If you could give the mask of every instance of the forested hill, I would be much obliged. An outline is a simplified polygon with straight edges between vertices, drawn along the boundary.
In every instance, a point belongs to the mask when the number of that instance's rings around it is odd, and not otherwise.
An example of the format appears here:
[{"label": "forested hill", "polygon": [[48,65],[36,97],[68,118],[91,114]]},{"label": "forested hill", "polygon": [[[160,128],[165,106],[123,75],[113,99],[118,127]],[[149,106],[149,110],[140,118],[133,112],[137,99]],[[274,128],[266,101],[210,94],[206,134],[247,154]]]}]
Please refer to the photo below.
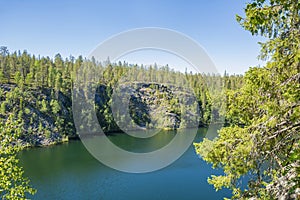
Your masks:
[{"label": "forested hill", "polygon": [[[131,122],[145,128],[150,128],[154,126],[166,129],[175,129],[187,126],[189,119],[180,116],[184,115],[193,117],[201,127],[211,122],[218,122],[220,116],[225,114],[219,112],[219,108],[225,104],[225,100],[220,92],[239,89],[243,83],[243,77],[239,75],[229,75],[224,72],[223,76],[213,74],[209,75],[177,72],[166,66],[160,67],[154,66],[144,66],[130,65],[126,63],[115,63],[105,62],[101,64],[94,61],[85,59],[81,55],[77,58],[71,57],[63,59],[59,53],[53,58],[30,55],[26,51],[9,53],[7,47],[0,47],[0,117],[3,122],[11,115],[16,120],[20,120],[23,127],[23,131],[20,140],[24,145],[48,145],[66,140],[71,137],[76,137],[76,132],[73,120],[72,105],[72,94],[79,71],[85,74],[86,69],[96,69],[99,75],[96,82],[95,105],[98,121],[105,132],[118,131],[119,127],[115,120],[111,109],[113,90],[114,86],[129,73],[130,75],[126,82],[134,83],[135,88],[130,97],[129,110]],[[197,105],[189,105],[187,109],[181,106],[183,100],[177,99],[180,94],[186,101],[194,95],[200,108],[197,113]],[[182,87],[189,84],[191,91],[185,91]],[[123,82],[119,87],[126,91],[127,85]],[[124,117],[120,113],[119,122],[124,121]],[[208,88],[207,82],[211,83]]]}]

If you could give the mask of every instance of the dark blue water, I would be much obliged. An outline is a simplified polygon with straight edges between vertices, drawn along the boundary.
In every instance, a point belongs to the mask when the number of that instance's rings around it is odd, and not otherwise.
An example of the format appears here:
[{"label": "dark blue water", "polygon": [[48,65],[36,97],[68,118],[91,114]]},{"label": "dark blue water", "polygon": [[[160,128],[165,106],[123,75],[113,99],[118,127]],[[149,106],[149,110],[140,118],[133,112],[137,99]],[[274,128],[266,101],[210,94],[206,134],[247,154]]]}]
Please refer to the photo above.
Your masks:
[{"label": "dark blue water", "polygon": [[[215,192],[212,186],[207,183],[207,178],[213,174],[220,174],[220,171],[214,170],[210,166],[197,156],[192,145],[177,161],[169,166],[158,171],[142,174],[133,174],[121,172],[115,170],[107,167],[91,156],[80,141],[71,141],[70,143],[44,148],[35,148],[23,151],[20,156],[21,164],[24,168],[26,174],[31,180],[31,184],[39,191],[31,199],[52,200],[64,199],[69,200],[80,199],[131,200],[146,200],[161,199],[166,200],[170,199],[174,200],[203,199],[207,200],[222,199],[225,197],[230,197],[230,191],[226,190]],[[119,143],[121,146],[135,144],[127,141],[126,136],[120,134],[116,134],[110,138],[115,143]],[[205,128],[199,130],[194,142],[201,141],[206,134]],[[173,135],[165,131],[164,136],[165,140],[173,139]],[[158,136],[157,142],[152,142],[154,146],[161,146],[161,141]],[[143,145],[136,145],[137,151],[141,149]]]}]

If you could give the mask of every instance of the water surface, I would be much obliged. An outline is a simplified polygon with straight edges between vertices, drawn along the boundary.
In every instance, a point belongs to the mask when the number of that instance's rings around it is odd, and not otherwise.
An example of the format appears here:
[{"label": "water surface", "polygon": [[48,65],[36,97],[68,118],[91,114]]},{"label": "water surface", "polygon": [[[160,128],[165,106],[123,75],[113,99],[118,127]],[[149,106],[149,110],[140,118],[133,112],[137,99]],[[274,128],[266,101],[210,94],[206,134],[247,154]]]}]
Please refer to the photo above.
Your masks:
[{"label": "water surface", "polygon": [[[169,166],[160,170],[154,172],[141,174],[133,174],[116,171],[102,164],[90,155],[83,145],[81,141],[70,141],[69,143],[45,148],[36,148],[25,150],[20,154],[21,165],[24,167],[25,173],[31,180],[31,183],[38,191],[31,199],[52,200],[98,199],[111,200],[155,200],[159,199],[166,200],[170,199],[175,200],[203,199],[207,200],[222,199],[230,196],[230,191],[226,190],[215,192],[212,186],[207,183],[207,178],[212,174],[220,174],[221,172],[213,169],[199,157],[195,153],[193,145],[175,162]],[[110,140],[121,147],[125,149],[137,152],[142,152],[159,148],[169,142],[174,136],[175,132],[162,132],[160,136],[153,137],[153,140],[146,143],[139,142],[141,139],[136,140],[123,134],[116,134],[109,136]],[[207,129],[201,127],[195,139],[196,142],[201,141],[206,134]]]}]

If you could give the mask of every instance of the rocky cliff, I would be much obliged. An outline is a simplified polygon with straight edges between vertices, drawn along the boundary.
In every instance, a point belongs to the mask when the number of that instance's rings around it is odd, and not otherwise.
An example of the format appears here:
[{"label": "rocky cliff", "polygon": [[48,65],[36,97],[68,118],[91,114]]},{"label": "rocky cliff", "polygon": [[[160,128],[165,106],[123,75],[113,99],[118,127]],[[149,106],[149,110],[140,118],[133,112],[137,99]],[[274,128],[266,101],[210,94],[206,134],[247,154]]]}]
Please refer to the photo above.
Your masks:
[{"label": "rocky cliff", "polygon": [[[133,84],[124,84],[119,87],[116,93],[110,88],[104,85],[100,85],[97,87],[94,100],[95,104],[97,117],[101,127],[106,133],[110,132],[123,130],[131,126],[147,129],[156,128],[168,129],[172,130],[188,126],[193,120],[193,126],[197,125],[198,119],[197,108],[192,93],[179,88],[158,84],[135,83]],[[23,145],[32,146],[44,146],[66,141],[70,138],[76,137],[76,132],[73,119],[71,92],[64,93],[45,88],[26,89],[26,87],[20,88],[13,84],[0,84],[0,90],[1,118],[5,119],[8,114],[12,114],[17,118],[21,118],[24,131],[20,140]],[[112,104],[117,104],[119,100],[119,108],[115,114],[112,109]]]}]

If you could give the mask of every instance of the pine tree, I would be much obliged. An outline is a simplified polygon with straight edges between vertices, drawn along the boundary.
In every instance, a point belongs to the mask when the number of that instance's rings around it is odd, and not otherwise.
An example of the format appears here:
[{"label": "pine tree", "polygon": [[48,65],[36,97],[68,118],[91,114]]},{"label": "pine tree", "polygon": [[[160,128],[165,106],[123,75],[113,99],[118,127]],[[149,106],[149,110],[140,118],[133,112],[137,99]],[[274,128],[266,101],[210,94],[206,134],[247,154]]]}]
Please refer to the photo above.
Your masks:
[{"label": "pine tree", "polygon": [[[300,167],[300,142],[299,138],[300,124],[300,53],[299,49],[300,43],[300,33],[299,2],[291,0],[276,0],[272,1],[254,0],[245,9],[245,19],[237,15],[237,19],[245,29],[250,31],[254,35],[259,34],[270,39],[266,42],[261,44],[262,48],[260,57],[264,59],[270,58],[265,67],[260,68],[256,67],[252,68],[245,74],[244,85],[238,91],[227,93],[228,108],[227,117],[236,121],[231,126],[220,129],[219,137],[212,141],[205,139],[201,144],[195,144],[197,153],[201,155],[207,162],[212,163],[214,167],[221,167],[225,174],[211,177],[208,182],[214,185],[215,189],[230,188],[233,192],[233,199],[298,199],[300,195],[300,181],[299,177]],[[249,175],[247,190],[243,190],[239,184],[241,177]],[[233,81],[233,87],[240,83]]]}]

